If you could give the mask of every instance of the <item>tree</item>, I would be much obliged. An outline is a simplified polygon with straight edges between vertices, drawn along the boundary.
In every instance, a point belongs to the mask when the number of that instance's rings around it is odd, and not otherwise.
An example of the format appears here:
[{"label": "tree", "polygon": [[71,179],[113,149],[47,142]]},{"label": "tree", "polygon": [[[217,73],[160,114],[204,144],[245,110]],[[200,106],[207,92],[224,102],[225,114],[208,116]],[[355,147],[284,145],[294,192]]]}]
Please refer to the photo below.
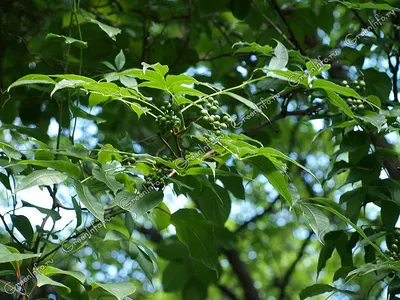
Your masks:
[{"label": "tree", "polygon": [[399,110],[398,85],[399,63],[399,1],[357,3],[342,1],[215,1],[143,1],[109,0],[38,1],[3,1],[0,5],[0,81],[1,127],[0,146],[1,184],[0,277],[1,299],[304,299],[325,299],[328,293],[353,299],[395,299],[399,289],[400,230],[396,227],[400,211]]}]

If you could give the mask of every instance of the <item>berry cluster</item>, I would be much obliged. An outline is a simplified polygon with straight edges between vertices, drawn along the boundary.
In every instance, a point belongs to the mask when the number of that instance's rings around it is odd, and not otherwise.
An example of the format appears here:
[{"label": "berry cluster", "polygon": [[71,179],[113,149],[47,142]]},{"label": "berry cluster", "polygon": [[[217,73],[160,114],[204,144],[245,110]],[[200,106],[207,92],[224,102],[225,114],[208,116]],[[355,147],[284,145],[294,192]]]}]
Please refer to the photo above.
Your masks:
[{"label": "berry cluster", "polygon": [[179,117],[178,116],[179,111],[179,107],[176,105],[165,99],[164,104],[164,105],[160,107],[163,113],[162,115],[157,116],[156,121],[156,123],[160,126],[161,130],[165,132],[168,131],[175,129],[179,129],[181,125],[181,121]]},{"label": "berry cluster", "polygon": [[147,188],[148,190],[151,186],[152,187],[157,190],[161,189],[164,187],[165,173],[166,170],[162,167],[157,164],[155,170],[154,168],[154,172],[146,175],[144,177],[145,182],[143,183],[143,187]]},{"label": "berry cluster", "polygon": [[351,109],[354,110],[362,110],[366,107],[363,105],[363,101],[358,99],[348,98],[347,101],[349,104]]},{"label": "berry cluster", "polygon": [[216,113],[219,109],[219,102],[216,100],[212,99],[208,99],[208,101],[205,105],[204,109],[201,110],[200,113],[203,117],[204,121],[205,121],[212,125],[212,126],[215,131],[216,129],[215,134],[220,135],[221,133],[220,129],[227,129],[228,127],[228,123],[231,119],[227,116],[221,116]]},{"label": "berry cluster", "polygon": [[349,86],[349,82],[345,80],[343,80],[342,83],[345,87],[349,87],[353,88],[357,91],[361,91],[365,89],[366,84],[365,81],[361,80],[359,81],[357,80],[353,81]]},{"label": "berry cluster", "polygon": [[392,261],[399,261],[400,259],[400,232],[396,232],[395,235],[395,239],[393,240],[393,244],[387,249],[385,253],[389,256]]}]

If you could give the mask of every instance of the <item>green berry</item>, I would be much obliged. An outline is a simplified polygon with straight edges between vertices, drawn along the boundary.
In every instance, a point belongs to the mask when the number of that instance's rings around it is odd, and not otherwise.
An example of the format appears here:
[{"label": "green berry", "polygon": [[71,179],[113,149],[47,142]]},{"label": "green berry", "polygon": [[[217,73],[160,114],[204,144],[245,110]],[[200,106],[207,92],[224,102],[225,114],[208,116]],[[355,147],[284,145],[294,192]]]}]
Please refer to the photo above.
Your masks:
[{"label": "green berry", "polygon": [[216,130],[215,133],[217,135],[221,135],[221,131],[220,130]]},{"label": "green berry", "polygon": [[361,88],[358,84],[356,87],[356,89],[360,89]]},{"label": "green berry", "polygon": [[348,88],[350,87],[347,83],[347,85],[344,86]]},{"label": "green berry", "polygon": [[218,107],[216,106],[211,106],[209,110],[210,110],[211,113],[215,113],[218,109]]},{"label": "green berry", "polygon": [[165,112],[166,108],[165,106],[161,106],[160,108],[163,112],[164,110]]},{"label": "green berry", "polygon": [[164,116],[160,118],[160,121],[163,123],[167,121],[167,118]]},{"label": "green berry", "polygon": [[206,108],[210,109],[212,106],[212,104],[211,103],[207,103],[205,104]]},{"label": "green berry", "polygon": [[222,123],[221,126],[222,129],[226,129],[229,127],[224,123]]},{"label": "green berry", "polygon": [[218,121],[214,121],[213,124],[213,125],[218,127],[219,126],[222,124]]},{"label": "green berry", "polygon": [[359,104],[361,105],[358,105],[358,109],[363,110],[365,108],[363,104]]},{"label": "green berry", "polygon": [[203,118],[206,122],[210,122],[211,120],[212,119],[208,116],[206,116]]},{"label": "green berry", "polygon": [[344,85],[348,85],[348,82],[345,80],[343,80],[342,83]]},{"label": "green berry", "polygon": [[225,115],[226,116],[223,116],[222,120],[226,122],[227,121],[230,119],[229,117]]},{"label": "green berry", "polygon": [[215,115],[214,118],[215,120],[219,121],[221,119],[219,115]]},{"label": "green berry", "polygon": [[365,81],[361,80],[360,83],[360,85],[365,86],[366,85]]},{"label": "green berry", "polygon": [[207,110],[204,109],[200,111],[200,114],[203,115],[207,115],[208,114]]}]

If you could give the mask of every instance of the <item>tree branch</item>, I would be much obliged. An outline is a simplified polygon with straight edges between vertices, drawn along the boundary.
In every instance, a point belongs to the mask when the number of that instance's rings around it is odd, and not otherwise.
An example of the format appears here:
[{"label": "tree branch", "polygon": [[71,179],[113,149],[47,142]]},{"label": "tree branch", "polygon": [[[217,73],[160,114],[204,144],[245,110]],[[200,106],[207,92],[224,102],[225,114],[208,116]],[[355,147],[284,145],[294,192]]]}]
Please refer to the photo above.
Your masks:
[{"label": "tree branch", "polygon": [[302,245],[299,250],[296,258],[288,269],[283,277],[280,281],[276,282],[276,285],[280,288],[280,292],[279,299],[282,300],[286,299],[285,294],[286,288],[290,281],[290,279],[297,265],[300,261],[303,255],[304,255],[305,249],[311,240],[312,233],[310,230],[309,233],[306,239],[304,240]]},{"label": "tree branch", "polygon": [[273,211],[275,203],[279,200],[279,196],[273,200],[268,207],[264,208],[264,211],[260,214],[258,214],[253,217],[249,220],[244,223],[237,228],[234,232],[235,236],[237,234],[247,227],[249,224],[254,222],[261,218],[265,215]]},{"label": "tree branch", "polygon": [[295,45],[295,49],[297,49],[301,52],[300,53],[304,55],[305,54],[303,50],[293,32],[291,28],[283,15],[281,10],[276,1],[277,0],[271,0],[272,5],[277,12],[287,28],[292,40]]},{"label": "tree branch", "polygon": [[258,300],[259,298],[258,293],[254,286],[254,282],[248,269],[247,266],[241,259],[238,252],[236,250],[228,249],[222,249],[223,252],[227,258],[231,266],[233,271],[237,276],[243,289],[244,293],[244,299],[249,300]]}]

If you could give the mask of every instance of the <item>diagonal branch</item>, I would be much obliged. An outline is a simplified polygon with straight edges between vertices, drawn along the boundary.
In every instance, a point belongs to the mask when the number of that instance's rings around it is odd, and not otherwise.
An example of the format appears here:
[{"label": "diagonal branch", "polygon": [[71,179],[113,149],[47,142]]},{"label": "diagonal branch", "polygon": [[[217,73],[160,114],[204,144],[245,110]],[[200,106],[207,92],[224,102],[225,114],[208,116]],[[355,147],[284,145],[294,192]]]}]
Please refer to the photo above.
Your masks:
[{"label": "diagonal branch", "polygon": [[313,234],[310,230],[309,233],[306,239],[304,240],[302,245],[299,250],[296,258],[286,272],[282,279],[275,283],[280,289],[280,294],[278,299],[282,300],[286,299],[285,296],[286,289],[290,281],[292,275],[297,265],[300,261],[305,252],[306,246],[310,243],[312,234]]},{"label": "diagonal branch", "polygon": [[268,207],[264,208],[264,211],[260,214],[255,215],[255,216],[238,227],[234,232],[235,236],[237,234],[247,227],[249,224],[254,222],[261,218],[265,215],[273,211],[275,203],[279,200],[279,196],[278,195]]}]

